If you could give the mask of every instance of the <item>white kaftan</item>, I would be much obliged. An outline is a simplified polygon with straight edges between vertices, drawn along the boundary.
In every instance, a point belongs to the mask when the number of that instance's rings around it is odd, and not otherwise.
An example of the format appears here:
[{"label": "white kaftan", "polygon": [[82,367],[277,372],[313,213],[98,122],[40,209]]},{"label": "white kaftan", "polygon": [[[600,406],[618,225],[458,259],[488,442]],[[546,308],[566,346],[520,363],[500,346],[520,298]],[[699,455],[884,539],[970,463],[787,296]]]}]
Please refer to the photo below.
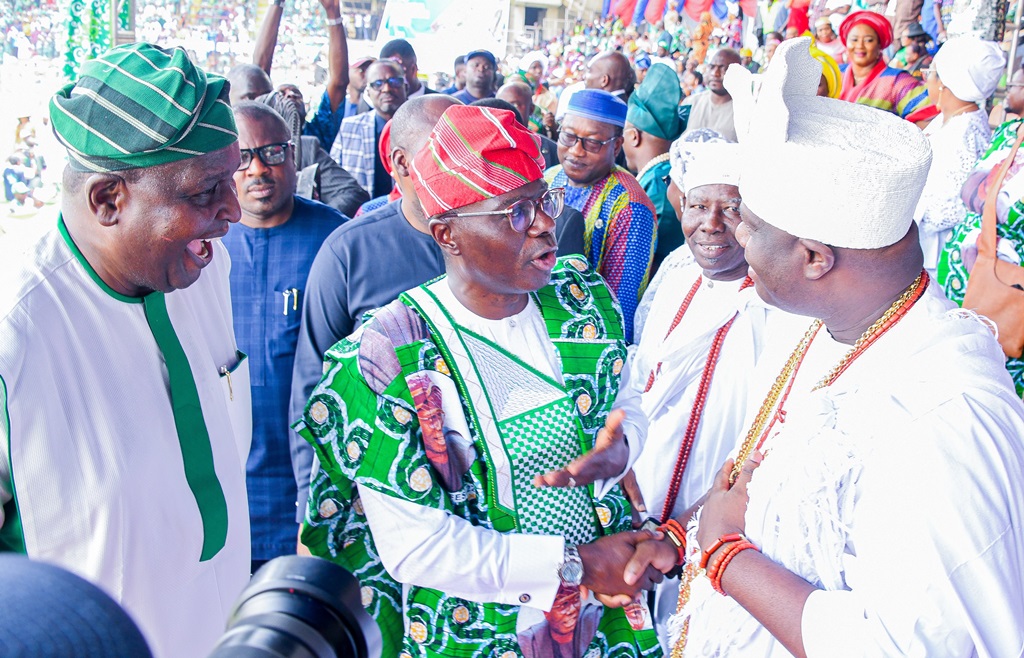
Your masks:
[{"label": "white kaftan", "polygon": [[[820,588],[807,599],[801,621],[804,646],[809,657],[882,656],[1019,656],[1024,645],[1024,503],[1024,409],[1003,366],[1004,356],[986,327],[945,299],[934,284],[904,318],[867,350],[829,388],[811,390],[851,347],[835,342],[823,327],[807,352],[786,405],[785,421],[766,439],[764,460],[751,479],[745,533],[767,556]],[[789,652],[733,599],[713,592],[706,577],[696,579],[686,612],[692,613],[686,650],[687,656],[789,656]],[[759,372],[763,391],[779,372]]]},{"label": "white kaftan", "polygon": [[[742,280],[722,282],[704,278],[679,324],[666,338],[666,334],[685,297],[703,270],[693,262],[689,266],[667,270],[652,304],[632,365],[631,388],[643,392],[652,370],[658,373],[649,391],[642,394],[642,405],[649,424],[644,449],[632,467],[650,516],[662,518],[667,493],[715,334],[730,318],[737,316],[722,345],[696,435],[670,516],[676,518],[705,495],[714,478],[744,432],[751,374],[764,351],[766,340],[786,343],[798,340],[807,322],[763,303],[751,286],[741,291]],[[663,623],[675,612],[678,580],[667,580],[659,587],[655,618],[659,625],[659,636],[664,636]]]},{"label": "white kaftan", "polygon": [[920,240],[924,256],[924,266],[934,278],[938,262],[953,228],[966,218],[967,209],[961,198],[961,189],[979,159],[988,148],[992,135],[985,110],[977,110],[950,118],[943,125],[941,116],[930,123],[924,131],[932,147],[933,156],[927,179],[915,212],[915,219],[918,223]]},{"label": "white kaftan", "polygon": [[[3,291],[0,306],[0,453],[0,545],[68,569],[100,586],[131,614],[158,658],[196,658],[207,655],[223,632],[231,606],[249,579],[250,549],[244,469],[252,430],[247,364],[236,351],[228,286],[229,255],[221,244],[214,241],[215,256],[194,285],[165,295],[167,314],[190,366],[212,448],[213,468],[227,504],[227,534],[223,546],[206,561],[200,561],[205,532],[197,500],[185,478],[183,454],[172,411],[167,366],[147,321],[144,305],[109,293],[57,229],[42,238]],[[230,381],[220,374],[222,367],[232,372]]]}]

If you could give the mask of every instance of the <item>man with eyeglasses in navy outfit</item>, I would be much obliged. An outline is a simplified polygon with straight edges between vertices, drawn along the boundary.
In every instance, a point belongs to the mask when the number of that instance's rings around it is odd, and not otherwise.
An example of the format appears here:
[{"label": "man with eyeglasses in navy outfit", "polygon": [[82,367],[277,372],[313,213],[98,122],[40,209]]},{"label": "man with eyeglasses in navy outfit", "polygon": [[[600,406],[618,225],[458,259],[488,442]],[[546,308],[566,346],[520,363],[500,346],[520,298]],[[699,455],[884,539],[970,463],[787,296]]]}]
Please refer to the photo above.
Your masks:
[{"label": "man with eyeglasses in navy outfit", "polygon": [[331,156],[358,181],[373,199],[389,194],[392,189],[392,180],[381,161],[378,147],[380,136],[384,126],[394,113],[407,99],[407,84],[403,70],[396,61],[381,59],[371,64],[366,72],[367,94],[373,111],[345,118],[331,150]]},{"label": "man with eyeglasses in navy outfit", "polygon": [[245,472],[251,528],[252,572],[272,558],[296,552],[297,525],[295,511],[296,488],[291,461],[288,412],[294,359],[307,278],[314,258],[327,236],[348,219],[329,206],[297,196],[295,155],[289,128],[282,117],[265,104],[247,101],[233,107],[239,133],[240,165],[234,177],[242,218],[222,240],[231,257],[230,282],[234,329],[238,348],[249,356],[253,419],[252,441]]},{"label": "man with eyeglasses in navy outfit", "polygon": [[545,177],[551,187],[565,187],[565,204],[581,212],[585,217],[584,250],[591,267],[601,274],[616,295],[624,313],[627,341],[633,341],[633,315],[648,282],[657,240],[656,213],[653,204],[635,177],[614,162],[623,145],[623,128],[626,122],[627,104],[606,90],[585,89],[576,92],[570,100],[558,139],[558,153],[561,164],[547,170]]}]

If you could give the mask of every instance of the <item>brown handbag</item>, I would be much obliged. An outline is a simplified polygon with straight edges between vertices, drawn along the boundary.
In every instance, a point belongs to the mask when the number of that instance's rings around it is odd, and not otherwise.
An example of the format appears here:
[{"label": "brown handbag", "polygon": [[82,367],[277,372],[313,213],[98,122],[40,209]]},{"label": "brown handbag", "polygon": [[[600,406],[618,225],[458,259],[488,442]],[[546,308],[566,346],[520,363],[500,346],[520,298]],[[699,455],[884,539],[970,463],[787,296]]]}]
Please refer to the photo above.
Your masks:
[{"label": "brown handbag", "polygon": [[996,178],[989,187],[983,208],[981,232],[977,242],[977,259],[969,275],[962,307],[976,312],[992,321],[998,329],[998,341],[1007,357],[1020,358],[1024,352],[1024,268],[997,258],[997,236],[996,201],[1002,184],[1021,144],[1024,140],[1024,122],[1018,129],[1018,136],[1008,157],[1004,160]]}]

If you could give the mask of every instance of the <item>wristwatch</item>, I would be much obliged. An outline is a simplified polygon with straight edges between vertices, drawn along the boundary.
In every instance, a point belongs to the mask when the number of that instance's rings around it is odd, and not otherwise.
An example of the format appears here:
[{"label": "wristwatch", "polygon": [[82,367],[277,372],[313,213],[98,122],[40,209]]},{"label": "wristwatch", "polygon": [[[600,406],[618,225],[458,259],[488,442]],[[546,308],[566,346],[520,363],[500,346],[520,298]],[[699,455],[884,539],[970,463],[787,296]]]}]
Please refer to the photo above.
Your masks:
[{"label": "wristwatch", "polygon": [[577,587],[582,583],[584,572],[583,563],[579,555],[577,547],[566,543],[564,551],[564,556],[563,561],[558,568],[558,575],[562,585],[569,587]]}]

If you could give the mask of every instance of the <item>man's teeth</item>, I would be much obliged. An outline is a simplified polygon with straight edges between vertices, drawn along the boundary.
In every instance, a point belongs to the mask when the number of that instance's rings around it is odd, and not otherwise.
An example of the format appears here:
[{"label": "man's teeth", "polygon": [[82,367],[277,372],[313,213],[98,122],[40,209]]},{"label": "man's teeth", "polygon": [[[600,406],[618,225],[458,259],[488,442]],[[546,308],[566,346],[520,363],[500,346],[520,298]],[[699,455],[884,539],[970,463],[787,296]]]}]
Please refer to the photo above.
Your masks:
[{"label": "man's teeth", "polygon": [[206,240],[192,240],[187,246],[190,251],[201,258],[205,259],[209,255],[210,243]]}]

